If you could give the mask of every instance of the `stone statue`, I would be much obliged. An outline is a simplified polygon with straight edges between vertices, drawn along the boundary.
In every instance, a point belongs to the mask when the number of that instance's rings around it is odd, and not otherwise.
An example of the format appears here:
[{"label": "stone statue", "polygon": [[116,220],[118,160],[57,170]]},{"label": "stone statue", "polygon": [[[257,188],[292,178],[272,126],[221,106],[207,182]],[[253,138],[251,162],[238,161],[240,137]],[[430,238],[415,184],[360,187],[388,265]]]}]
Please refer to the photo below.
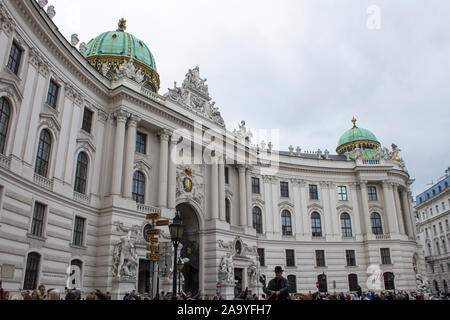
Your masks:
[{"label": "stone statue", "polygon": [[251,261],[251,263],[248,269],[248,271],[249,283],[253,284],[257,281],[258,269],[254,261]]},{"label": "stone statue", "polygon": [[53,19],[56,14],[56,11],[54,6],[52,5],[48,7],[47,10],[47,14],[51,20],[52,19]]},{"label": "stone statue", "polygon": [[126,236],[121,236],[120,243],[115,246],[113,258],[114,256],[113,275],[120,279],[124,278],[131,279],[135,279],[137,274],[138,256],[136,250],[136,248],[131,236],[133,231],[131,229]]},{"label": "stone statue", "polygon": [[107,75],[110,69],[108,64],[107,63],[103,63],[105,64],[102,64],[102,75],[105,77],[107,77]]},{"label": "stone statue", "polygon": [[77,47],[75,46],[79,43],[79,39],[77,34],[72,34],[71,39],[71,43],[73,47]]},{"label": "stone statue", "polygon": [[418,291],[422,294],[428,293],[430,292],[429,287],[428,280],[425,278],[425,280],[421,274],[416,274],[416,279],[417,287]]},{"label": "stone statue", "polygon": [[234,269],[233,256],[231,253],[227,253],[222,259],[219,269],[219,279],[224,282],[228,284],[233,284],[235,283],[234,274]]},{"label": "stone statue", "polygon": [[82,42],[79,47],[79,50],[82,55],[84,55],[86,52],[88,48],[86,44],[87,43]]},{"label": "stone statue", "polygon": [[38,0],[38,3],[41,8],[43,8],[48,4],[48,0]]},{"label": "stone statue", "polygon": [[354,156],[356,160],[362,158],[362,152],[361,148],[359,144],[357,144],[355,149],[354,152]]}]

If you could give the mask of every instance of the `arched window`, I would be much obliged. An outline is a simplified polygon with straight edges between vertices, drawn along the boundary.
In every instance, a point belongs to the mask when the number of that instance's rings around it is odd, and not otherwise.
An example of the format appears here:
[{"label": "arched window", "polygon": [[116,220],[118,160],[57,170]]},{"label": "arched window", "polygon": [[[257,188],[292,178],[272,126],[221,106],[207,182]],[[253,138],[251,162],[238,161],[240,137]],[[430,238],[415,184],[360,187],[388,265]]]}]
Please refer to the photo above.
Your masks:
[{"label": "arched window", "polygon": [[351,237],[353,236],[352,232],[351,219],[350,215],[347,213],[343,213],[341,216],[341,222],[342,236],[345,237]]},{"label": "arched window", "polygon": [[145,202],[145,177],[143,173],[139,171],[134,172],[133,181],[133,185],[132,196],[134,201],[139,204],[144,204]]},{"label": "arched window", "polygon": [[292,221],[291,214],[289,211],[285,210],[282,213],[282,228],[283,236],[292,236],[293,233],[292,228]]},{"label": "arched window", "polygon": [[312,232],[312,236],[315,237],[322,237],[322,233],[321,218],[320,214],[316,212],[314,212],[311,217]]},{"label": "arched window", "polygon": [[253,210],[253,228],[258,232],[256,233],[261,234],[263,233],[262,226],[262,212],[260,208],[258,207],[254,207]]},{"label": "arched window", "polygon": [[328,291],[327,278],[328,277],[324,274],[318,276],[318,280],[319,288],[318,288],[320,293],[327,293]]},{"label": "arched window", "polygon": [[382,222],[380,214],[376,213],[373,213],[371,216],[371,222],[373,234],[378,235],[383,235],[383,231]]},{"label": "arched window", "polygon": [[41,256],[37,253],[33,252],[28,254],[26,267],[25,274],[23,290],[33,290],[37,289],[38,281],[39,268],[40,264],[40,260]]},{"label": "arched window", "polygon": [[52,141],[49,131],[45,129],[41,133],[39,141],[38,149],[36,158],[35,173],[43,177],[47,177],[51,151]]},{"label": "arched window", "polygon": [[8,102],[4,97],[0,98],[0,153],[4,155],[6,144],[7,134],[9,125],[10,113],[10,107]]},{"label": "arched window", "polygon": [[394,279],[395,277],[393,273],[387,272],[388,273],[384,273],[385,290],[395,290],[395,284]]},{"label": "arched window", "polygon": [[433,284],[435,292],[439,292],[439,290],[440,292],[438,283],[435,279],[433,282]]},{"label": "arched window", "polygon": [[297,293],[297,287],[296,276],[294,275],[290,275],[287,277],[289,289],[289,293],[292,294]]},{"label": "arched window", "polygon": [[349,288],[350,292],[354,292],[358,291],[358,276],[355,274],[351,274],[348,276]]},{"label": "arched window", "polygon": [[227,223],[231,223],[231,204],[229,199],[226,199],[225,201],[226,207],[225,205],[226,209],[226,221]]},{"label": "arched window", "polygon": [[87,177],[88,169],[88,159],[87,155],[83,152],[81,152],[78,157],[77,162],[76,174],[74,191],[75,190],[77,192],[81,194],[86,194]]},{"label": "arched window", "polygon": [[82,262],[79,260],[72,260],[71,262],[70,271],[70,275],[68,281],[68,287],[72,289],[77,288],[81,288],[82,286],[81,279],[82,281]]}]

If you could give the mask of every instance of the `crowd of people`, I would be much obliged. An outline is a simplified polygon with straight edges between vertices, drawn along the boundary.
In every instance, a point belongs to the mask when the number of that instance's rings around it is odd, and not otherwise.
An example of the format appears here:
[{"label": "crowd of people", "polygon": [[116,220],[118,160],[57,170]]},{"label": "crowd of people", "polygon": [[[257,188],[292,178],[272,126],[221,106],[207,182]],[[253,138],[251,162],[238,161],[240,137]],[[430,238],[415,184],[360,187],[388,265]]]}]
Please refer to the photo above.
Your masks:
[{"label": "crowd of people", "polygon": [[[424,294],[414,291],[401,291],[363,292],[359,286],[357,292],[347,293],[342,292],[333,294],[327,293],[311,292],[307,294],[298,293],[290,294],[287,291],[282,277],[272,280],[266,288],[265,286],[262,294],[251,293],[247,287],[244,291],[236,290],[234,300],[245,300],[249,301],[264,300],[299,300],[312,301],[316,300],[325,301],[393,301],[417,300],[421,301],[426,300],[450,300],[450,294],[442,294],[438,296],[429,294]],[[57,289],[52,288],[47,290],[44,285],[40,285],[37,290],[31,292],[26,290],[10,296],[9,292],[4,291],[0,284],[0,300],[112,300],[110,292],[103,293],[101,290],[95,290],[84,296],[81,290],[66,288],[64,293]],[[154,300],[173,300],[173,293],[162,291],[152,298],[148,293],[138,294],[135,289],[130,292],[126,293],[122,300],[127,301]],[[215,295],[203,295],[200,291],[196,294],[182,292],[177,294],[176,300],[224,300],[223,296],[219,293]]]}]

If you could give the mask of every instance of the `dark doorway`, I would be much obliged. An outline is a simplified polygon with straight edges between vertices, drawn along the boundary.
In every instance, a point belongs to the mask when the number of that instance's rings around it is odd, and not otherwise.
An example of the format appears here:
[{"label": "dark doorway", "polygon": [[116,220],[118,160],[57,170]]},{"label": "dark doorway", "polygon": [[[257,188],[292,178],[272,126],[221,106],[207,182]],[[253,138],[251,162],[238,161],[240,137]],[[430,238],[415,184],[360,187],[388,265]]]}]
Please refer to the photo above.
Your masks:
[{"label": "dark doorway", "polygon": [[241,293],[243,289],[243,269],[239,268],[237,268],[235,269],[235,273],[236,287],[238,292]]},{"label": "dark doorway", "polygon": [[144,260],[140,259],[139,262],[138,284],[138,292],[141,293],[150,293],[150,268],[151,268],[149,260]]},{"label": "dark doorway", "polygon": [[319,288],[319,292],[322,293],[326,293],[328,292],[327,277],[326,275],[319,275],[318,278]]},{"label": "dark doorway", "polygon": [[198,293],[199,289],[200,259],[200,251],[199,242],[200,244],[199,233],[200,225],[195,210],[188,204],[181,204],[176,208],[181,214],[182,221],[185,226],[182,243],[183,247],[181,251],[181,259],[187,258],[190,261],[184,264],[182,271],[185,281],[183,289],[185,293],[190,292],[194,294]]}]

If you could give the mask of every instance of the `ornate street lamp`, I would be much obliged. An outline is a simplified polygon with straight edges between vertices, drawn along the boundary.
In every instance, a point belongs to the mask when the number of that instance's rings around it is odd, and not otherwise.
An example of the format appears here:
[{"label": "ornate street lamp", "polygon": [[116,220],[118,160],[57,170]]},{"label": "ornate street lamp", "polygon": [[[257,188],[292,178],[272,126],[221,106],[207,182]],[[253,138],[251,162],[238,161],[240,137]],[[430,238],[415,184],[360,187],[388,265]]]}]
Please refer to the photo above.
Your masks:
[{"label": "ornate street lamp", "polygon": [[179,210],[178,212],[177,210],[175,218],[173,219],[173,223],[169,226],[171,237],[172,242],[174,247],[174,260],[173,269],[174,267],[173,274],[173,300],[177,300],[177,252],[178,246],[182,239],[184,231],[184,227],[185,227],[182,223],[182,221]]}]

